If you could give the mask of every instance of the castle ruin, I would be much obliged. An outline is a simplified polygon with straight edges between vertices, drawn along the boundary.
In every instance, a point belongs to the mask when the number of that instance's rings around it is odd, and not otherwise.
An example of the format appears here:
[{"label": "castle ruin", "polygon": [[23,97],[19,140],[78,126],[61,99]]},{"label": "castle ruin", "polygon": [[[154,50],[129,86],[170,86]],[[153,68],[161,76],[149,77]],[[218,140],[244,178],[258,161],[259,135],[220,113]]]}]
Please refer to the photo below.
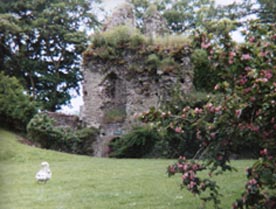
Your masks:
[{"label": "castle ruin", "polygon": [[[83,89],[83,95],[84,105],[81,110],[81,117],[89,126],[93,126],[100,129],[100,135],[97,146],[95,156],[105,156],[107,152],[105,144],[114,138],[126,133],[137,123],[133,118],[133,114],[148,111],[150,107],[154,107],[158,108],[162,103],[171,99],[173,90],[186,93],[190,91],[192,87],[192,68],[190,60],[190,47],[186,44],[169,45],[154,43],[149,41],[145,43],[141,41],[135,33],[135,23],[133,9],[128,5],[118,9],[105,26],[103,33],[112,33],[112,30],[118,26],[125,25],[129,34],[126,38],[135,37],[128,42],[123,39],[116,42],[118,46],[107,44],[99,38],[98,42],[91,46],[84,54],[83,74],[84,78]],[[154,39],[161,35],[166,40],[165,33],[167,30],[165,21],[155,11],[151,16],[148,12],[145,18],[145,35],[140,37],[146,37],[150,36],[150,39]]]}]

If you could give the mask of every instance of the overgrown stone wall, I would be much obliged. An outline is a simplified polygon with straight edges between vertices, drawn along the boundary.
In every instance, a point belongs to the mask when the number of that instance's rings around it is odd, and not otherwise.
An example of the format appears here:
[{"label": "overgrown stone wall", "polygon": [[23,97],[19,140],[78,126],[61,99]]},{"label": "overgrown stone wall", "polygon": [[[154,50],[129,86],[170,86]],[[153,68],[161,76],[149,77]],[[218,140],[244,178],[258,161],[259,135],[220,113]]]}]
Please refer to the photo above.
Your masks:
[{"label": "overgrown stone wall", "polygon": [[[190,49],[188,45],[183,45],[176,48],[171,48],[165,47],[161,49],[160,46],[156,45],[145,49],[137,48],[136,50],[120,49],[123,53],[115,59],[102,58],[94,54],[94,56],[89,56],[90,53],[88,49],[85,59],[86,61],[83,72],[84,77],[83,92],[84,105],[82,111],[82,115],[85,121],[90,125],[98,128],[103,127],[107,124],[121,124],[121,130],[113,130],[122,133],[128,130],[133,123],[132,116],[136,113],[147,111],[151,106],[158,107],[164,102],[171,99],[175,91],[176,92],[188,93],[192,87],[192,68],[190,60]],[[102,132],[106,135],[111,135],[115,133]],[[163,62],[170,57],[170,63]],[[96,53],[97,49],[90,49]]]},{"label": "overgrown stone wall", "polygon": [[[84,105],[81,110],[81,117],[89,126],[93,126],[100,129],[101,136],[98,142],[98,152],[97,156],[103,156],[105,152],[103,147],[113,138],[121,135],[127,132],[136,122],[132,117],[137,113],[149,110],[150,106],[158,108],[163,103],[172,99],[175,94],[183,93],[187,93],[193,88],[192,81],[193,75],[190,57],[191,53],[188,41],[183,37],[176,37],[162,36],[165,29],[159,27],[161,25],[165,27],[166,23],[162,24],[158,14],[154,13],[155,20],[149,21],[149,24],[158,24],[158,27],[147,26],[146,31],[148,36],[143,35],[130,25],[123,24],[118,26],[117,22],[118,18],[114,17],[116,27],[111,27],[107,25],[102,33],[98,33],[94,35],[91,46],[83,53],[83,74],[84,78],[83,89],[83,95]],[[130,13],[123,9],[121,10],[130,17]],[[150,31],[150,28],[157,28],[159,31]],[[129,24],[133,20],[127,20]]]},{"label": "overgrown stone wall", "polygon": [[55,125],[61,127],[68,127],[75,130],[83,126],[82,122],[79,118],[78,116],[74,115],[69,115],[61,113],[55,112],[45,112],[49,117],[54,119],[56,123]]}]

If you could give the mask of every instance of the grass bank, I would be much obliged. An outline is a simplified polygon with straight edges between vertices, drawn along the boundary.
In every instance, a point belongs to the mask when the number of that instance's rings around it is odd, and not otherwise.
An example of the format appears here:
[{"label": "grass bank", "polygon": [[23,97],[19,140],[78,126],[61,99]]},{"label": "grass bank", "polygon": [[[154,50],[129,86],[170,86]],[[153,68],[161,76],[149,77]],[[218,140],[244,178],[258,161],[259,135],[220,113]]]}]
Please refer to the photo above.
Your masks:
[{"label": "grass bank", "polygon": [[[138,209],[196,209],[200,204],[199,199],[188,192],[179,188],[181,180],[180,176],[176,176],[168,178],[165,172],[167,165],[175,162],[174,160],[124,159],[111,159],[95,158],[84,156],[71,155],[32,147],[19,143],[17,138],[14,134],[0,129],[0,208],[7,209],[129,209],[133,208]],[[223,208],[230,208],[232,203],[240,194],[244,186],[245,177],[244,172],[246,166],[250,165],[253,161],[235,161],[233,163],[239,172],[233,172],[217,178],[219,184],[224,195],[222,201]],[[41,161],[49,161],[53,175],[51,180],[46,184],[39,184],[35,182],[34,175],[40,167]]]}]

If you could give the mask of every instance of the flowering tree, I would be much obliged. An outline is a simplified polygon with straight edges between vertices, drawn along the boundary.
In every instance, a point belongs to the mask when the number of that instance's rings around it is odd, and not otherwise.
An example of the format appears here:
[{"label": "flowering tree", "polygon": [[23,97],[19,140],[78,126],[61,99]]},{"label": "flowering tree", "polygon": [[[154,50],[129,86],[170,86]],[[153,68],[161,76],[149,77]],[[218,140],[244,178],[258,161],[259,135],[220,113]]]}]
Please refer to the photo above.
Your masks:
[{"label": "flowering tree", "polygon": [[[179,133],[183,132],[187,126],[192,127],[196,132],[196,138],[200,143],[200,147],[194,159],[205,159],[199,162],[189,161],[182,157],[175,165],[169,166],[168,171],[170,175],[178,172],[182,173],[183,185],[190,191],[201,196],[202,201],[213,201],[215,208],[220,208],[218,186],[209,178],[201,179],[196,175],[199,171],[209,169],[209,176],[220,174],[227,170],[233,169],[229,163],[231,154],[237,152],[239,145],[249,143],[260,149],[260,158],[247,171],[248,181],[241,199],[233,203],[233,208],[276,208],[276,202],[276,107],[276,24],[261,24],[257,22],[251,22],[245,32],[245,43],[235,44],[227,34],[221,39],[219,44],[215,44],[209,39],[207,34],[201,33],[195,34],[195,40],[207,54],[213,69],[219,76],[220,82],[213,89],[218,93],[211,97],[203,107],[185,107],[177,115],[152,109],[142,114],[140,118],[145,122],[154,122],[161,127],[172,129]],[[208,191],[209,196],[202,195]]]}]

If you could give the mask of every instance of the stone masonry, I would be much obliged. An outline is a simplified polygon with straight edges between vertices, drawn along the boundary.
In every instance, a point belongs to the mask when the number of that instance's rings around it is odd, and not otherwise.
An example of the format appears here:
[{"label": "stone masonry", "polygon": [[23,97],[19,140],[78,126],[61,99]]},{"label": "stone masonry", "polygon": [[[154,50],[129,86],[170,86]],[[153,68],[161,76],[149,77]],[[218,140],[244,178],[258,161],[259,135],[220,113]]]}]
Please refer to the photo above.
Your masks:
[{"label": "stone masonry", "polygon": [[[137,113],[148,111],[150,107],[154,107],[158,108],[163,101],[170,100],[170,94],[171,90],[177,87],[181,92],[189,92],[192,87],[192,75],[186,72],[191,72],[190,53],[189,48],[183,47],[183,55],[181,59],[181,74],[177,74],[169,72],[164,73],[157,76],[149,73],[140,73],[135,76],[129,77],[130,68],[134,65],[138,69],[145,69],[145,60],[133,56],[133,51],[126,50],[122,58],[124,64],[117,65],[99,60],[87,63],[83,67],[83,74],[84,78],[83,89],[83,95],[84,105],[81,110],[81,117],[89,126],[93,126],[100,129],[100,136],[96,146],[96,156],[107,156],[108,150],[107,143],[114,138],[126,133],[137,123],[133,116]],[[105,30],[108,30],[114,26],[117,26],[120,21],[125,24],[121,17],[123,15],[127,15],[127,24],[134,23],[134,16],[131,7],[125,7],[114,13],[116,16],[111,18],[111,22],[105,26]],[[151,26],[147,26],[147,34],[155,36],[166,29],[161,30],[159,26],[165,24],[160,24],[161,19],[157,14],[153,14],[158,20],[154,23],[154,19],[149,22]],[[158,28],[158,31],[148,31],[151,29]],[[158,27],[152,27],[153,24],[159,24]],[[120,10],[123,14],[120,14]]]}]

